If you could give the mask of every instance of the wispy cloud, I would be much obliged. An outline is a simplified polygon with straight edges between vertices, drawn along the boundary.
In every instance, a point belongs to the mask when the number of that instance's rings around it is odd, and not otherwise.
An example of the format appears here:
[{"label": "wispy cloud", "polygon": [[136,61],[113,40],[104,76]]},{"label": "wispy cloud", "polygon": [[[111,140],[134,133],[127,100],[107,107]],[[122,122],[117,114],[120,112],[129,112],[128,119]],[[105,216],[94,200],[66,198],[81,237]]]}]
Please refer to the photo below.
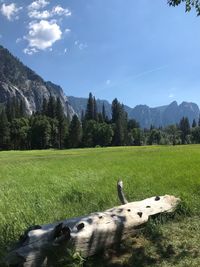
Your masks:
[{"label": "wispy cloud", "polygon": [[9,21],[12,21],[18,19],[19,17],[18,15],[19,11],[23,9],[22,7],[17,7],[15,3],[12,3],[7,5],[4,3],[3,3],[0,9],[1,14],[6,17]]},{"label": "wispy cloud", "polygon": [[31,10],[37,10],[41,9],[45,7],[49,4],[49,1],[43,0],[39,0],[32,2],[29,6],[28,4],[28,9]]},{"label": "wispy cloud", "polygon": [[75,47],[76,46],[81,50],[83,50],[87,48],[88,46],[88,44],[87,43],[83,43],[78,40],[77,39],[74,43]]},{"label": "wispy cloud", "polygon": [[166,65],[156,68],[144,71],[132,76],[132,79],[136,79],[147,75],[152,73],[157,72],[161,70],[165,69],[169,66]]},{"label": "wispy cloud", "polygon": [[20,43],[22,40],[22,38],[17,38],[16,40],[16,44]]},{"label": "wispy cloud", "polygon": [[44,10],[42,11],[34,9],[31,9],[28,13],[29,18],[34,19],[47,19],[52,18],[56,16],[71,16],[71,12],[68,8],[64,8],[59,5],[52,7],[52,10]]},{"label": "wispy cloud", "polygon": [[176,96],[172,93],[170,93],[168,97],[170,98],[174,98]]}]

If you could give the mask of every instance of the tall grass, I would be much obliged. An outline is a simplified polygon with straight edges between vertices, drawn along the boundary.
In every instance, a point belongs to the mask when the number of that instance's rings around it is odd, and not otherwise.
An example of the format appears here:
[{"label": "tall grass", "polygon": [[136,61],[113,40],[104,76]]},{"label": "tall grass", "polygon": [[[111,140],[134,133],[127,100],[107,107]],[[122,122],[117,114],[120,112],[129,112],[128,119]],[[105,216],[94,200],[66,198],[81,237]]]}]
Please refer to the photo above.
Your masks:
[{"label": "tall grass", "polygon": [[200,216],[199,208],[200,198],[200,145],[192,145],[190,146],[176,146],[126,147],[67,150],[59,151],[55,150],[41,151],[20,151],[0,152],[0,250],[2,255],[8,245],[19,237],[19,236],[28,226],[36,224],[42,224],[66,218],[73,217],[108,208],[119,204],[116,192],[116,183],[118,178],[122,178],[124,182],[124,189],[129,200],[132,201],[141,199],[155,195],[172,194],[181,198],[183,202],[182,211],[196,218]]}]

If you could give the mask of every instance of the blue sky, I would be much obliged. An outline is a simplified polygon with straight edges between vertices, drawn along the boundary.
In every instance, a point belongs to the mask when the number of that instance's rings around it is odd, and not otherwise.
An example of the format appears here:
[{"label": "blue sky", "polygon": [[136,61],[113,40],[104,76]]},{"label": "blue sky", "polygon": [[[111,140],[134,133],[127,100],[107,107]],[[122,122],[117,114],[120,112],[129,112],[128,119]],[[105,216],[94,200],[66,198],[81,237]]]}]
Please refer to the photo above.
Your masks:
[{"label": "blue sky", "polygon": [[167,104],[175,100],[179,102],[186,101],[192,101],[200,105],[200,61],[199,57],[200,45],[200,19],[194,12],[184,13],[184,5],[175,8],[167,6],[167,0],[72,0],[58,1],[38,0],[32,1],[26,0],[0,0],[0,43],[7,48],[24,63],[35,71],[45,79],[61,85],[67,95],[87,97],[90,91],[98,98],[111,101],[116,97],[122,102],[132,107],[138,104],[146,104],[153,107]]}]

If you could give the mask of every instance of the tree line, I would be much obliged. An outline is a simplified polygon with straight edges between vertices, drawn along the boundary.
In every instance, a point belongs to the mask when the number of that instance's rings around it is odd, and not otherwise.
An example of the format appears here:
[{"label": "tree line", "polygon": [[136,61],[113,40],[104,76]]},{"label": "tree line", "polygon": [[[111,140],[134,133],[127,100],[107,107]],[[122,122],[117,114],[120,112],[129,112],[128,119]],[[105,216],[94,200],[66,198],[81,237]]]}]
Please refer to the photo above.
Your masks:
[{"label": "tree line", "polygon": [[26,116],[26,108],[24,102],[15,98],[9,99],[5,106],[1,109],[0,116],[0,150],[11,150],[45,149],[52,148],[58,149],[71,148],[87,147],[110,146],[118,146],[151,145],[155,144],[162,145],[172,145],[196,143],[200,143],[200,119],[197,123],[194,119],[191,127],[187,117],[183,117],[178,124],[156,128],[152,125],[150,129],[141,129],[139,123],[133,119],[129,119],[123,105],[115,98],[112,103],[112,117],[110,118],[106,115],[104,103],[101,111],[98,110],[95,97],[90,93],[88,98],[86,111],[82,112],[81,119],[75,113],[71,120],[64,113],[63,107],[60,99],[50,96],[48,100],[44,98],[41,110],[34,113],[30,116]]}]

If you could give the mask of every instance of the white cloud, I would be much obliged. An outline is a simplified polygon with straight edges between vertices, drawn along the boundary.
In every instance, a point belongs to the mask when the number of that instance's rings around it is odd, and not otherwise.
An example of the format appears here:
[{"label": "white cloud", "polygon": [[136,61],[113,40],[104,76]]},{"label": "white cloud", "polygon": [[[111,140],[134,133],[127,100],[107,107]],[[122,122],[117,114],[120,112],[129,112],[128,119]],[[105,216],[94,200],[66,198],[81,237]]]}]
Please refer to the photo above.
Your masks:
[{"label": "white cloud", "polygon": [[68,50],[66,47],[64,50],[64,54],[67,54]]},{"label": "white cloud", "polygon": [[49,1],[43,0],[37,0],[33,2],[28,6],[29,11],[30,10],[38,10],[42,8],[43,8],[49,4]]},{"label": "white cloud", "polygon": [[46,10],[40,11],[35,9],[31,9],[28,13],[28,15],[30,18],[39,19],[46,19],[51,18],[57,16],[71,16],[71,11],[68,10],[70,9],[65,9],[60,6],[56,6],[51,10]]},{"label": "white cloud", "polygon": [[64,16],[71,16],[71,11],[68,9],[67,8],[65,9],[58,5],[54,7],[53,6],[52,13],[53,15]]},{"label": "white cloud", "polygon": [[35,52],[35,50],[44,50],[51,47],[56,41],[60,40],[62,36],[62,32],[59,25],[54,21],[50,21],[42,20],[39,22],[31,22],[29,25],[29,30],[28,35],[24,38],[29,41],[28,47],[28,51]]},{"label": "white cloud", "polygon": [[78,40],[77,39],[74,43],[75,47],[76,46],[81,50],[86,49],[88,47],[87,43],[82,43]]},{"label": "white cloud", "polygon": [[29,12],[28,15],[30,18],[41,19],[47,19],[51,17],[51,15],[49,11],[48,10],[40,11],[42,12],[35,10],[33,10]]},{"label": "white cloud", "polygon": [[18,16],[18,12],[23,8],[21,7],[17,8],[16,4],[14,3],[9,4],[7,5],[4,3],[3,3],[0,10],[1,14],[4,16],[10,21],[20,18]]},{"label": "white cloud", "polygon": [[38,50],[37,49],[28,47],[29,48],[25,48],[23,51],[24,53],[28,55],[32,55],[38,52]]},{"label": "white cloud", "polygon": [[22,38],[17,38],[16,41],[17,44],[21,42],[22,40]]},{"label": "white cloud", "polygon": [[66,34],[71,32],[71,30],[67,28],[66,28],[64,32],[66,33]]}]

